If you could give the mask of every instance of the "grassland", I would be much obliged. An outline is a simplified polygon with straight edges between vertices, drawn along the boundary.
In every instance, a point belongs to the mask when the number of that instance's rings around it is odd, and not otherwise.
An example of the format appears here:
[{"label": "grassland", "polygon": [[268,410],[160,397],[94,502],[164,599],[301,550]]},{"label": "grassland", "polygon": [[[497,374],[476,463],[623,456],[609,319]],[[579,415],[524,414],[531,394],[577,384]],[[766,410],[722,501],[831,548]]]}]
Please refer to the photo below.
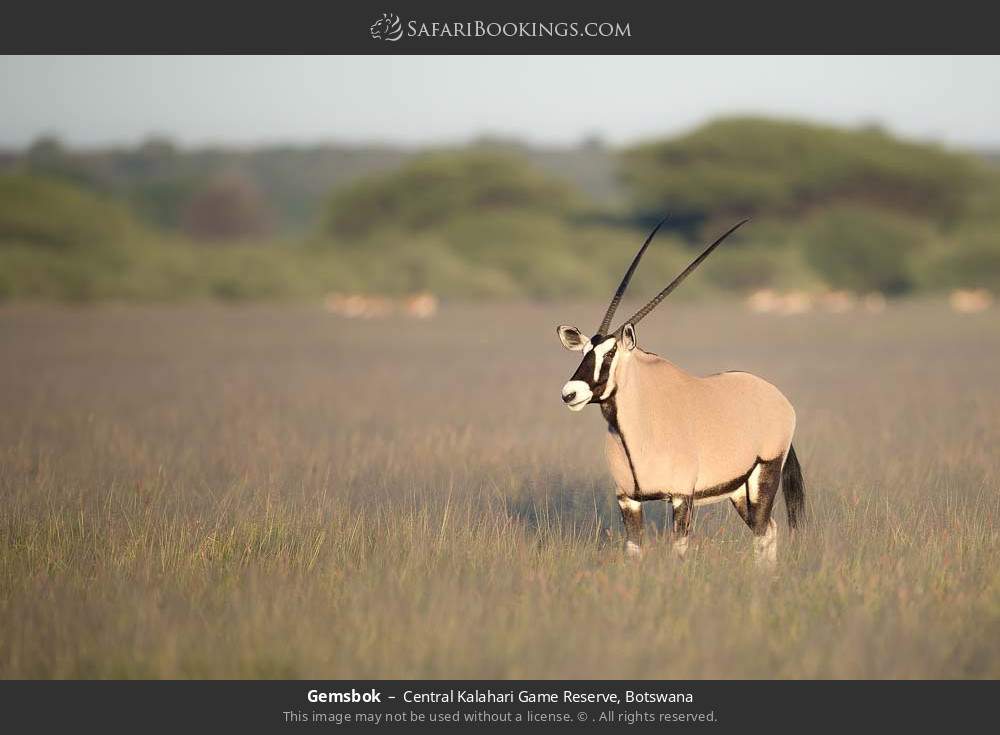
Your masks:
[{"label": "grassland", "polygon": [[660,504],[647,504],[649,552],[639,563],[622,560],[620,526],[601,452],[604,429],[596,409],[572,415],[560,404],[557,391],[576,365],[553,336],[558,322],[592,328],[602,305],[449,307],[435,321],[346,322],[306,307],[5,307],[0,320],[0,677],[1000,677],[1000,394],[997,390],[1000,312],[958,317],[936,302],[895,303],[882,315],[752,316],[734,304],[665,306],[641,325],[640,344],[698,373],[747,368],[779,384],[799,410],[797,449],[805,471],[811,523],[790,546],[780,505],[781,561],[776,579],[759,576],[752,565],[749,536],[729,507],[699,509],[690,557],[681,564],[671,557]]}]

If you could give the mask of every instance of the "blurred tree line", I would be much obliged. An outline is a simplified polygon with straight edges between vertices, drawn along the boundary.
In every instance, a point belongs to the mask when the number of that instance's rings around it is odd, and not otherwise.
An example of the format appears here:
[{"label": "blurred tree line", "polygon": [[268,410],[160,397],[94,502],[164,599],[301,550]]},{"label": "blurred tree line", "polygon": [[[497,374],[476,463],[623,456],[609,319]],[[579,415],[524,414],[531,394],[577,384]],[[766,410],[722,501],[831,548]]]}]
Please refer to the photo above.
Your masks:
[{"label": "blurred tree line", "polygon": [[1000,169],[985,157],[899,140],[877,128],[849,129],[755,118],[718,119],[686,135],[614,150],[594,138],[575,148],[538,148],[491,137],[461,148],[423,151],[332,146],[181,150],[165,139],[151,139],[134,148],[74,151],[44,137],[24,151],[0,152],[0,297],[78,299],[311,298],[332,290],[396,293],[426,289],[460,297],[604,297],[653,221],[670,212],[667,229],[637,276],[636,288],[652,291],[675,274],[697,247],[741,216],[755,217],[686,291],[745,291],[761,287],[872,290],[896,294],[955,286],[1000,287]]}]

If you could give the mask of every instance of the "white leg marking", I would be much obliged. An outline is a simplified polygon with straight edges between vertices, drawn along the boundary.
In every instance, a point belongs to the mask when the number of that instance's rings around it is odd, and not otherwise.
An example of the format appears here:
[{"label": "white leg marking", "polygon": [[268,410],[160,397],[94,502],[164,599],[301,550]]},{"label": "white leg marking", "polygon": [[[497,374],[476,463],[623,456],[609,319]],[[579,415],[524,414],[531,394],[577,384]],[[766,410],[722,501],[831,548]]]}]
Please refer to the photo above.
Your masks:
[{"label": "white leg marking", "polygon": [[689,536],[682,536],[673,540],[673,549],[678,558],[684,559],[688,548]]},{"label": "white leg marking", "polygon": [[756,503],[759,497],[759,492],[760,490],[759,483],[761,471],[761,464],[758,463],[750,475],[747,480],[749,492],[749,498],[751,503]]},{"label": "white leg marking", "polygon": [[766,532],[761,536],[754,536],[754,550],[755,562],[760,566],[772,568],[776,565],[777,557],[777,528],[775,520],[773,518],[769,520]]},{"label": "white leg marking", "polygon": [[[619,495],[617,499],[623,515],[623,522],[626,540],[624,547],[625,557],[630,558],[639,558],[642,554],[640,543],[642,530],[641,525],[641,513],[642,507],[641,503],[623,495]],[[640,526],[636,529],[632,525],[638,522]],[[632,540],[637,534],[639,538],[636,540]]]}]

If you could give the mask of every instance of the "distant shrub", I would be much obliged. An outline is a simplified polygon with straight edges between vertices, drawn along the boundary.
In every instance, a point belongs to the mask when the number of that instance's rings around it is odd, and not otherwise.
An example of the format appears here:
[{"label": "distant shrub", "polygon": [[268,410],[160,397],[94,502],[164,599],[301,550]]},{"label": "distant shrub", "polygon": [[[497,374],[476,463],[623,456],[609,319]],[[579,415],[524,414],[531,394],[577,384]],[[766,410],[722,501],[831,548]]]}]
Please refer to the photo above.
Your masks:
[{"label": "distant shrub", "polygon": [[573,202],[572,190],[564,183],[551,179],[533,169],[527,161],[519,157],[473,150],[465,152],[429,154],[415,159],[396,171],[367,178],[334,193],[327,211],[326,232],[340,237],[360,237],[382,227],[394,227],[405,230],[419,231],[440,226],[459,216],[500,211],[522,211],[564,214]]},{"label": "distant shrub", "polygon": [[59,139],[52,136],[44,135],[33,142],[25,152],[21,161],[28,173],[49,179],[63,181],[94,190],[103,190],[100,174],[90,166],[86,155],[66,149]]},{"label": "distant shrub", "polygon": [[900,210],[944,220],[959,216],[982,171],[972,159],[935,146],[902,142],[876,129],[846,130],[804,123],[752,118],[734,118],[715,121],[685,136],[638,145],[624,152],[622,167],[623,178],[632,191],[635,208],[640,212],[661,211],[665,208],[679,216],[702,218],[725,213],[795,213],[823,204],[851,201]]},{"label": "distant shrub", "polygon": [[806,260],[831,287],[861,292],[876,291],[899,293],[909,290],[914,284],[914,275],[911,265],[913,256],[929,243],[931,234],[925,225],[912,219],[865,207],[841,206],[819,213],[808,222],[803,235]]},{"label": "distant shrub", "polygon": [[130,217],[122,207],[68,183],[31,175],[0,175],[0,247],[5,240],[55,249],[103,248],[121,241],[128,233],[132,225]]},{"label": "distant shrub", "polygon": [[186,234],[197,240],[230,240],[262,237],[270,231],[271,219],[266,202],[252,180],[232,173],[215,178],[192,196],[185,209],[183,216],[183,228]]},{"label": "distant shrub", "polygon": [[782,261],[784,253],[773,249],[753,248],[732,248],[722,250],[716,253],[705,263],[703,277],[721,289],[742,292],[775,285],[779,280],[785,265]]},{"label": "distant shrub", "polygon": [[[44,139],[20,159],[6,159],[12,173],[0,175],[0,299],[316,299],[332,291],[396,295],[427,290],[444,297],[607,299],[648,231],[647,214],[672,214],[635,275],[628,297],[638,302],[657,293],[709,242],[748,212],[755,220],[729,240],[674,297],[681,300],[724,291],[812,289],[826,284],[842,290],[903,292],[913,288],[1000,287],[1000,176],[940,148],[899,142],[876,130],[848,131],[795,123],[745,119],[717,122],[675,140],[635,147],[624,154],[625,173],[633,187],[637,212],[597,208],[577,198],[565,180],[586,175],[567,172],[563,159],[495,144],[423,155],[396,152],[362,168],[368,176],[329,194],[326,218],[309,240],[257,241],[269,229],[271,212],[288,212],[290,188],[318,195],[322,171],[337,169],[337,182],[372,152],[322,154],[321,149],[275,150],[249,164],[232,151],[207,151],[190,160],[167,142],[154,141],[126,155],[82,156]],[[65,172],[87,157],[96,176],[107,168],[109,187],[73,183]],[[115,191],[147,224],[138,226],[126,209],[94,191]],[[254,239],[209,249],[195,241]],[[542,173],[535,164],[564,177]]]},{"label": "distant shrub", "polygon": [[[462,297],[512,297],[523,293],[524,285],[517,282],[501,265],[469,259],[435,234],[406,235],[396,232],[383,231],[367,242],[365,249],[352,249],[342,253],[331,252],[323,256],[328,263],[337,265],[338,270],[349,269],[353,275],[353,283],[347,286],[348,290],[387,294],[398,296],[423,291]],[[369,250],[378,250],[378,256],[374,258],[369,255]]]},{"label": "distant shrub", "polygon": [[932,289],[955,288],[986,288],[1000,294],[1000,230],[989,230],[966,234],[950,247],[938,251],[923,263],[920,274],[921,284]]},{"label": "distant shrub", "polygon": [[167,231],[178,231],[183,228],[185,215],[189,210],[189,203],[204,190],[204,182],[198,176],[176,176],[139,182],[130,187],[125,195],[130,207],[136,214],[139,219],[153,227]]},{"label": "distant shrub", "polygon": [[[519,212],[496,212],[457,218],[440,230],[440,236],[469,264],[504,273],[517,290],[536,298],[609,296],[643,240],[644,234],[637,230],[589,225],[573,225],[554,215]],[[633,280],[634,291],[658,289],[681,268],[684,255],[678,243],[662,233],[647,253]]]},{"label": "distant shrub", "polygon": [[10,273],[3,269],[0,269],[0,302],[4,301],[11,297],[15,294],[15,284],[14,284]]}]

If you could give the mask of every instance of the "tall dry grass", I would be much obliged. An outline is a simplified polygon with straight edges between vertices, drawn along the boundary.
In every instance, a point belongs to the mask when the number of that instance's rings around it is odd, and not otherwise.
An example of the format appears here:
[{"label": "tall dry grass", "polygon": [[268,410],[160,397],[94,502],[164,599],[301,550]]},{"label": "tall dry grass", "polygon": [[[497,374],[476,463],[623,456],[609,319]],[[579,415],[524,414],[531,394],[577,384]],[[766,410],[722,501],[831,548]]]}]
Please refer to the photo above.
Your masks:
[{"label": "tall dry grass", "polygon": [[640,344],[698,373],[747,368],[779,384],[799,410],[797,449],[805,471],[811,523],[795,544],[788,543],[780,504],[779,575],[762,578],[752,565],[749,534],[727,505],[698,510],[690,558],[679,564],[669,552],[661,504],[647,504],[648,554],[637,564],[620,556],[620,523],[603,463],[601,419],[596,409],[570,415],[557,394],[576,364],[553,335],[557,322],[591,328],[602,306],[446,308],[433,322],[344,322],[310,308],[6,308],[0,320],[0,677],[995,677],[1000,675],[1000,573],[998,569],[1000,398],[997,393],[1000,322],[996,311],[971,317],[954,316],[939,302],[893,306],[884,314],[811,315],[787,319],[743,314],[737,306],[665,306],[641,325]]}]

